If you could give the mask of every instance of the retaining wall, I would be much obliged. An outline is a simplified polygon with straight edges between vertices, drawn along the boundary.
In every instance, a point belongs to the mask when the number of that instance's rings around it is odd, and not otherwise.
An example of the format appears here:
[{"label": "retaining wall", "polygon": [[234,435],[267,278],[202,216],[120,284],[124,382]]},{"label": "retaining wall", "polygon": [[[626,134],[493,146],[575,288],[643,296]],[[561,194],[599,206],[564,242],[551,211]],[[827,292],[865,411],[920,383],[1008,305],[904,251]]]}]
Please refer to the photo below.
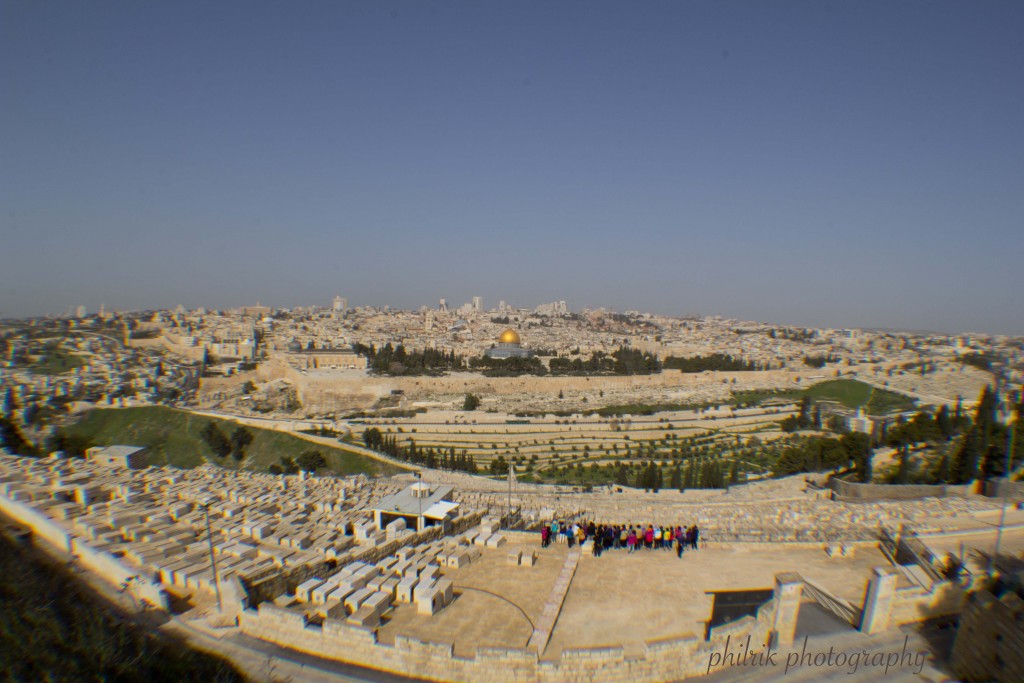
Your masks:
[{"label": "retaining wall", "polygon": [[833,499],[841,499],[850,501],[863,500],[913,500],[931,497],[967,496],[974,490],[974,484],[958,486],[948,485],[898,485],[870,484],[847,481],[834,477],[829,479],[827,485],[833,492]]},{"label": "retaining wall", "polygon": [[42,513],[29,506],[0,494],[0,511],[18,522],[31,529],[33,533],[60,550],[73,555],[83,567],[95,573],[102,579],[115,586],[121,586],[130,579],[131,591],[138,597],[161,609],[169,609],[168,596],[161,586],[146,579],[122,563],[117,557],[92,547],[84,540],[66,532]]},{"label": "retaining wall", "polygon": [[1007,593],[1000,600],[984,589],[972,595],[961,616],[951,658],[952,667],[957,676],[966,681],[997,681],[1001,683],[1014,683],[1024,680],[1024,601],[1014,593]]},{"label": "retaining wall", "polygon": [[1024,481],[1011,482],[1001,478],[999,479],[990,479],[985,482],[985,495],[991,497],[996,497],[1001,498],[1005,497],[1018,502],[1024,501]]},{"label": "retaining wall", "polygon": [[248,635],[321,657],[349,662],[373,669],[437,681],[487,683],[582,683],[596,681],[615,683],[674,680],[702,675],[708,671],[711,652],[723,652],[727,638],[731,640],[733,649],[750,635],[752,649],[760,649],[768,640],[774,612],[773,602],[769,602],[759,610],[757,618],[748,617],[713,630],[709,640],[687,635],[645,642],[641,656],[627,656],[621,646],[564,650],[559,661],[542,661],[534,651],[514,648],[479,648],[474,658],[455,657],[452,644],[431,642],[398,635],[393,646],[378,643],[374,633],[334,619],[326,619],[321,626],[306,623],[304,615],[265,602],[256,610],[245,610],[240,617],[240,628]]}]

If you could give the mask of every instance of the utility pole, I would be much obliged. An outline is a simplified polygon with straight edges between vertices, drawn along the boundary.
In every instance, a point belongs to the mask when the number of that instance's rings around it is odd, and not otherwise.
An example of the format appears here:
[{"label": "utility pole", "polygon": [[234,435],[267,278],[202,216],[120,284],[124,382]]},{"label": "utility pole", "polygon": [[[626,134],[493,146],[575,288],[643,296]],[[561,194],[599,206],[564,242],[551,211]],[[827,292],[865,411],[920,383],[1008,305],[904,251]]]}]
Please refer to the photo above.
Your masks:
[{"label": "utility pole", "polygon": [[200,503],[204,509],[208,543],[210,557],[211,569],[213,575],[218,608],[218,612],[223,612],[221,598],[219,578],[216,567],[211,525],[209,514],[209,508],[212,502],[208,499]]},{"label": "utility pole", "polygon": [[[1006,469],[1004,474],[1005,484],[1009,487],[1012,468],[1012,454],[1014,442],[1014,433],[1015,423],[1013,419],[1012,404],[1009,392],[1007,398],[1008,411],[1007,422],[1007,440]],[[995,566],[1000,550],[1007,505],[1009,497],[1009,490],[1005,490],[1002,499],[1001,514],[993,553],[989,561],[988,574],[992,576]]]},{"label": "utility pole", "polygon": [[421,531],[422,521],[422,499],[421,495],[422,477],[422,473],[418,471],[413,473],[417,480],[417,484],[414,484],[413,489],[414,495],[417,497],[419,512],[417,519],[417,532]]}]

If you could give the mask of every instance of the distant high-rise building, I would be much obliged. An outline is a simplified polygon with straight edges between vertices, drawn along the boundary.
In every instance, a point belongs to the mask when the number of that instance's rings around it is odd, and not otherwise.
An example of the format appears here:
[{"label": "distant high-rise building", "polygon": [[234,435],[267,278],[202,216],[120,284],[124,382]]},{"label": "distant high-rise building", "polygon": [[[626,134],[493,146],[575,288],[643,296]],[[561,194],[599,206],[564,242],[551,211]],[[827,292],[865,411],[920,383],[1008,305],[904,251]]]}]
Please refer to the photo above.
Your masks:
[{"label": "distant high-rise building", "polygon": [[482,297],[478,296],[474,296],[472,299],[472,303],[474,311],[478,313],[483,310],[483,306]]},{"label": "distant high-rise building", "polygon": [[448,310],[446,302],[446,299],[442,298],[439,301],[439,310],[443,312],[447,312]]},{"label": "distant high-rise building", "polygon": [[507,306],[506,302],[504,300],[500,300],[499,303],[499,312],[503,312],[506,310]]},{"label": "distant high-rise building", "polygon": [[340,296],[335,296],[333,300],[332,309],[336,312],[343,312],[348,310],[348,299]]},{"label": "distant high-rise building", "polygon": [[76,318],[84,318],[87,314],[87,308],[83,305],[79,305],[76,309]]}]

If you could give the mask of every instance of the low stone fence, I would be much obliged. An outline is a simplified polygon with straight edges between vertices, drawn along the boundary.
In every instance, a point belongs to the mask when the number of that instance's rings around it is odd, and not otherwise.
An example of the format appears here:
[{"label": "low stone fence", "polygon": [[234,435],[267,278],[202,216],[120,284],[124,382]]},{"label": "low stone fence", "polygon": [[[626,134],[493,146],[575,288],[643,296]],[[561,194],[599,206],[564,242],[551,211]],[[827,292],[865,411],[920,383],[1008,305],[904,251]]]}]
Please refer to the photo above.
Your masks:
[{"label": "low stone fence", "polygon": [[240,627],[248,635],[321,657],[340,660],[378,670],[434,681],[488,683],[581,683],[599,680],[614,683],[673,680],[702,675],[708,670],[712,651],[723,651],[726,635],[736,642],[752,635],[751,642],[764,644],[770,619],[766,616],[749,617],[719,629],[710,641],[688,636],[647,642],[640,657],[627,657],[622,647],[589,648],[563,651],[560,661],[541,660],[535,651],[515,648],[479,648],[474,658],[455,657],[451,643],[435,643],[398,635],[393,646],[378,643],[374,633],[335,619],[326,619],[321,626],[307,623],[302,615],[265,602],[258,610],[245,610],[240,617]]},{"label": "low stone fence", "polygon": [[931,497],[943,498],[944,497],[969,495],[974,490],[974,484],[956,486],[952,485],[898,485],[870,484],[847,481],[833,476],[828,481],[827,486],[833,491],[833,500],[856,501],[887,500],[913,500]]},{"label": "low stone fence", "polygon": [[328,618],[320,625],[306,622],[305,615],[268,603],[243,611],[238,624],[247,635],[310,654],[396,674],[443,682],[470,681],[477,683],[589,683],[597,680],[615,683],[674,680],[699,676],[722,667],[724,656],[716,661],[712,655],[724,653],[728,641],[734,649],[749,636],[751,650],[762,650],[769,642],[784,646],[792,644],[801,591],[799,581],[789,581],[786,574],[777,577],[774,597],[752,616],[712,629],[708,640],[690,634],[647,641],[641,654],[627,656],[622,646],[563,650],[559,660],[541,659],[534,650],[511,648],[478,648],[474,657],[455,657],[453,644],[431,642],[398,635],[393,646],[379,643],[374,632],[351,625],[342,620]]},{"label": "low stone fence", "polygon": [[69,553],[73,553],[71,535],[56,524],[43,514],[32,507],[21,502],[0,494],[0,511],[32,530],[33,534],[42,538],[61,551]]},{"label": "low stone fence", "polygon": [[752,615],[711,629],[707,639],[688,634],[647,641],[640,653],[627,655],[621,646],[563,650],[559,659],[543,659],[533,650],[514,648],[478,648],[474,657],[456,657],[452,643],[438,643],[397,635],[393,645],[378,643],[375,632],[329,617],[320,625],[307,622],[305,615],[267,602],[242,612],[238,624],[247,635],[312,655],[406,676],[443,682],[470,681],[477,683],[587,683],[597,680],[618,683],[676,680],[700,676],[731,663],[722,656],[729,642],[734,649],[750,637],[750,650],[760,650],[770,643],[777,652],[793,646],[797,618],[804,591],[814,600],[841,603],[842,618],[869,635],[899,626],[957,614],[964,608],[965,592],[958,584],[942,580],[929,587],[898,588],[899,571],[892,567],[878,567],[869,583],[863,604],[840,601],[796,573],[777,574],[773,597]]},{"label": "low stone fence", "polygon": [[985,495],[990,497],[1001,498],[1008,498],[1016,502],[1024,501],[1024,481],[1008,481],[1005,479],[1000,478],[998,479],[990,479],[985,482]]},{"label": "low stone fence", "polygon": [[43,514],[30,506],[0,494],[0,511],[30,529],[33,533],[61,551],[71,554],[81,566],[95,573],[102,579],[115,586],[127,585],[132,594],[156,607],[167,610],[169,606],[167,594],[159,584],[149,581],[125,565],[114,555],[91,547],[87,541],[65,531]]}]

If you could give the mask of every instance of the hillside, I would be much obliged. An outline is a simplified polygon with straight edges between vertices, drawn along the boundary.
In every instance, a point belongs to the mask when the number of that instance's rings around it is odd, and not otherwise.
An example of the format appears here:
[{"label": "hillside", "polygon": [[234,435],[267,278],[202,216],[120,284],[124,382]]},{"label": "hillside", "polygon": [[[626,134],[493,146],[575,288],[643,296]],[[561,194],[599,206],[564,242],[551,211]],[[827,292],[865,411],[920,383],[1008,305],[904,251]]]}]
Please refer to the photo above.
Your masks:
[{"label": "hillside", "polygon": [[283,457],[295,458],[305,451],[315,450],[323,454],[331,471],[338,474],[390,475],[401,470],[391,465],[341,448],[313,443],[287,433],[247,426],[254,439],[245,449],[245,457],[240,463],[231,456],[217,458],[200,436],[201,430],[212,421],[227,437],[238,425],[231,421],[201,416],[161,406],[91,410],[75,423],[64,428],[70,438],[94,445],[125,444],[148,447],[151,465],[172,465],[184,468],[191,468],[209,462],[226,467],[263,471]]},{"label": "hillside", "polygon": [[0,679],[15,681],[108,681],[151,683],[187,681],[241,682],[246,679],[229,663],[213,655],[192,649],[180,642],[154,633],[114,612],[110,605],[87,588],[70,572],[25,542],[16,542],[0,531]]},{"label": "hillside", "polygon": [[903,395],[877,388],[858,380],[846,379],[838,379],[818,383],[805,390],[805,394],[815,400],[826,400],[835,401],[851,409],[862,407],[869,415],[883,415],[890,412],[912,409],[915,404],[914,400]]}]

